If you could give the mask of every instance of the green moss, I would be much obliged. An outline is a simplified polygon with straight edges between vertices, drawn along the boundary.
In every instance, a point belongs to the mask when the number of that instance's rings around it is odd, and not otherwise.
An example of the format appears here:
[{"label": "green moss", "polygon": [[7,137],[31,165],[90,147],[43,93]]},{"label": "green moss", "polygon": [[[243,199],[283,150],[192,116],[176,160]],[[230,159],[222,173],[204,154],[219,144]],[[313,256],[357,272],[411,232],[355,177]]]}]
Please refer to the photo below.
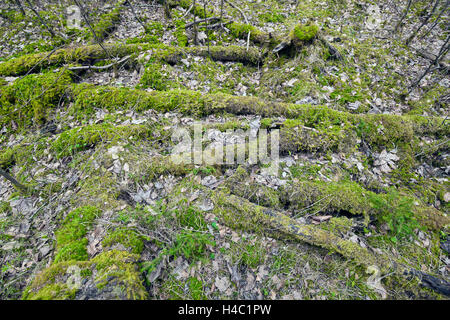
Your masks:
[{"label": "green moss", "polygon": [[209,124],[205,125],[206,129],[210,129],[211,128],[216,129],[222,132],[226,132],[228,130],[237,130],[241,129],[242,130],[246,130],[250,129],[250,128],[249,124],[240,122],[242,121],[227,121],[223,123],[211,124]]},{"label": "green moss", "polygon": [[195,300],[206,300],[207,298],[204,292],[203,284],[202,281],[194,277],[192,277],[188,279],[188,285],[190,294],[192,299]]},{"label": "green moss", "polygon": [[255,241],[255,244],[248,243],[249,239],[245,239],[245,241],[235,244],[233,243],[230,249],[231,256],[234,263],[238,263],[253,269],[257,268],[259,265],[263,264],[265,259],[266,251],[259,241]]},{"label": "green moss", "polygon": [[81,207],[70,212],[63,221],[61,227],[55,232],[57,244],[57,249],[55,259],[55,263],[63,261],[74,260],[82,261],[88,259],[87,248],[88,241],[85,237],[88,230],[96,218],[100,215],[101,211],[95,207],[85,206],[86,207]]},{"label": "green moss", "polygon": [[4,201],[0,201],[0,213],[6,213],[11,211],[11,208],[8,202]]},{"label": "green moss", "polygon": [[52,284],[46,286],[35,294],[29,292],[25,292],[23,296],[23,300],[63,300],[74,299],[77,289],[70,289],[66,284],[62,283],[56,283]]},{"label": "green moss", "polygon": [[181,20],[176,20],[175,23],[176,28],[174,32],[174,36],[176,37],[177,41],[177,45],[180,47],[186,47],[188,43],[188,38],[185,31],[185,22]]},{"label": "green moss", "polygon": [[308,24],[297,24],[291,32],[290,35],[291,40],[297,45],[300,45],[304,43],[309,42],[315,38],[316,38],[319,31],[319,27],[315,24],[310,23]]},{"label": "green moss", "polygon": [[180,300],[185,299],[184,291],[178,281],[174,280],[169,280],[165,281],[162,287],[162,291],[165,296],[166,296],[168,300]]},{"label": "green moss", "polygon": [[263,118],[263,120],[262,118],[260,122],[261,124],[261,128],[264,129],[268,129],[272,126],[273,120],[274,119],[268,118]]},{"label": "green moss", "polygon": [[121,57],[144,50],[150,47],[149,45],[131,44],[127,45],[121,44],[103,44],[103,46],[108,51],[109,55],[105,51],[99,44],[84,46],[59,49],[52,53],[48,52],[37,53],[25,55],[0,63],[0,75],[7,76],[19,76],[25,74],[33,68],[33,72],[40,72],[52,66],[60,66],[64,64],[80,64],[84,62],[91,62],[102,59],[109,58],[110,55],[113,56]]},{"label": "green moss", "polygon": [[227,180],[226,185],[232,193],[248,199],[254,203],[264,206],[268,207],[281,209],[282,207],[280,200],[279,193],[275,190],[269,187],[257,184],[247,183],[250,176],[248,171],[243,167],[239,166],[233,176]]},{"label": "green moss", "polygon": [[81,288],[75,287],[70,289],[67,284],[68,276],[73,276],[73,273],[69,272],[69,267],[75,267],[75,270],[79,270],[79,275],[83,278],[91,278],[101,293],[103,289],[108,290],[110,296],[111,289],[110,286],[113,286],[113,293],[116,299],[145,299],[149,296],[142,284],[142,280],[137,267],[137,262],[138,256],[124,251],[114,250],[103,252],[89,261],[68,261],[55,263],[38,274],[31,284],[25,289],[21,299],[27,300],[46,299],[74,299],[77,293]]},{"label": "green moss", "polygon": [[391,240],[396,242],[400,239],[412,236],[415,236],[414,230],[421,227],[414,216],[413,205],[413,198],[402,197],[394,190],[383,197],[372,195],[370,197],[370,201],[375,209],[380,212],[378,219],[380,223],[387,223],[390,229]]},{"label": "green moss", "polygon": [[325,223],[321,223],[319,226],[325,230],[328,230],[342,235],[346,235],[351,230],[353,226],[353,222],[351,219],[344,217],[334,217]]},{"label": "green moss", "polygon": [[8,20],[13,23],[17,23],[22,21],[25,20],[25,16],[20,12],[10,8],[8,9],[1,9],[0,12],[0,16],[3,18]]},{"label": "green moss", "polygon": [[187,259],[192,261],[196,261],[204,258],[206,253],[207,247],[209,245],[214,245],[211,235],[206,233],[196,231],[188,230],[182,230],[176,237],[175,245],[170,249],[169,254],[177,257],[183,255]]},{"label": "green moss", "polygon": [[0,168],[6,169],[7,168],[13,165],[15,161],[15,150],[11,148],[7,148],[7,149],[0,153]]},{"label": "green moss", "polygon": [[163,91],[168,89],[169,82],[166,75],[161,72],[162,66],[157,63],[152,63],[148,65],[143,74],[140,81],[140,87],[145,89],[146,88],[150,88],[156,90]]},{"label": "green moss", "polygon": [[111,282],[111,279],[115,279],[117,284],[116,286],[122,289],[128,299],[137,300],[147,299],[148,295],[142,283],[142,280],[139,273],[136,262],[139,257],[137,255],[128,253],[123,251],[111,250],[112,251],[107,251],[100,254],[90,261],[94,264],[97,271],[98,272],[96,277],[97,287],[100,289],[104,287]]},{"label": "green moss", "polygon": [[140,254],[144,247],[142,236],[140,236],[133,230],[128,228],[122,227],[118,227],[113,232],[108,234],[103,241],[102,244],[105,247],[110,247],[116,244],[122,244],[125,248],[129,248],[133,254]]},{"label": "green moss", "polygon": [[[447,135],[449,130],[446,126],[439,126],[440,118],[429,118],[429,122],[422,117],[387,115],[356,115],[345,112],[341,112],[320,106],[299,105],[264,101],[255,97],[238,97],[220,93],[202,95],[198,92],[186,90],[174,90],[162,92],[147,92],[133,89],[104,87],[78,86],[74,89],[75,103],[71,109],[71,113],[78,113],[81,117],[94,112],[94,108],[102,108],[110,110],[127,110],[134,106],[137,111],[152,109],[162,112],[176,111],[186,114],[201,116],[220,113],[247,114],[258,114],[262,116],[283,116],[294,119],[283,123],[286,129],[302,126],[312,128],[316,130],[301,131],[315,139],[317,135],[324,135],[323,140],[336,148],[343,138],[357,135],[373,146],[384,146],[390,143],[412,143],[414,135],[427,133],[442,136]],[[324,143],[320,140],[314,143],[318,144]]]},{"label": "green moss", "polygon": [[12,120],[16,123],[19,128],[29,127],[35,124],[41,124],[52,115],[57,104],[62,98],[68,86],[72,81],[70,72],[64,71],[56,73],[51,72],[40,75],[29,75],[15,81],[12,85],[1,88],[0,105],[0,126],[6,125],[8,127],[12,127]]},{"label": "green moss", "polygon": [[99,21],[93,25],[93,29],[98,39],[94,39],[95,41],[99,41],[101,42],[113,31],[117,24],[120,20],[120,15],[124,1],[121,1],[111,12],[104,14],[99,17]]},{"label": "green moss", "polygon": [[401,237],[412,232],[418,226],[417,222],[431,229],[439,230],[449,223],[449,219],[436,209],[422,205],[410,206],[415,199],[408,195],[401,195],[395,190],[388,190],[388,192],[379,194],[366,190],[354,182],[339,182],[339,183],[316,181],[301,181],[284,187],[281,192],[281,201],[289,206],[294,212],[299,211],[306,215],[305,207],[312,212],[319,212],[333,214],[337,212],[348,213],[355,215],[363,215],[368,223],[370,215],[376,216],[380,221],[385,222],[389,221],[393,227],[394,236],[397,235]]},{"label": "green moss", "polygon": [[115,126],[111,124],[95,124],[77,128],[75,128],[62,132],[52,144],[52,148],[59,158],[72,155],[78,152],[92,147],[101,142],[106,143],[106,142],[113,143],[123,139],[127,140],[131,138],[138,139],[143,139],[149,137],[151,130],[151,128],[144,125],[131,125]]}]

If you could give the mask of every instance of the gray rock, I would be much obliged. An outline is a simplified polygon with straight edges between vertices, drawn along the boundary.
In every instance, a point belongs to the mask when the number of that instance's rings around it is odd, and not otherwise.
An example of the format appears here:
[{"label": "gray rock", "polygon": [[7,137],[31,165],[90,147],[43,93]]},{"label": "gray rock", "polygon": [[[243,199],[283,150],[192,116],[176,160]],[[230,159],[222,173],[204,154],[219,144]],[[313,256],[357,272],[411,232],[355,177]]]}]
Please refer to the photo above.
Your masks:
[{"label": "gray rock", "polygon": [[2,250],[8,251],[22,247],[21,246],[21,244],[17,241],[12,241],[7,243],[6,243],[2,246]]},{"label": "gray rock", "polygon": [[27,198],[25,199],[20,199],[11,201],[10,204],[12,211],[14,215],[22,214],[23,215],[27,215],[31,214],[34,210],[35,209],[33,204],[34,200],[31,198]]},{"label": "gray rock", "polygon": [[352,110],[356,110],[360,107],[361,103],[362,102],[356,101],[353,103],[349,103],[347,106],[348,109]]},{"label": "gray rock", "polygon": [[48,253],[51,251],[51,247],[49,245],[45,245],[43,246],[39,249],[39,253],[40,252],[42,258],[43,258],[48,255]]},{"label": "gray rock", "polygon": [[207,186],[205,187],[210,187],[214,185],[217,181],[217,179],[213,176],[212,175],[205,177],[202,181],[202,185]]}]

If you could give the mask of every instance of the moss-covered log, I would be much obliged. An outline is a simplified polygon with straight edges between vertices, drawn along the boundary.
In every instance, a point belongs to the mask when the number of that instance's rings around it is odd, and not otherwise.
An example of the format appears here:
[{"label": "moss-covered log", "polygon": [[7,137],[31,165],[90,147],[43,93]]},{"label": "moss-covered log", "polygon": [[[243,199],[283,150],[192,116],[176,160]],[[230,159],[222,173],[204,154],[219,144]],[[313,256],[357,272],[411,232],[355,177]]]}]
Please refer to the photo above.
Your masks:
[{"label": "moss-covered log", "polygon": [[[304,180],[287,184],[278,190],[250,181],[248,172],[242,167],[238,167],[234,175],[227,179],[225,186],[234,194],[245,198],[255,203],[275,209],[284,207],[296,214],[305,210],[325,214],[330,214],[334,215],[343,213],[364,216],[368,223],[370,216],[381,217],[389,214],[393,215],[400,214],[399,204],[407,202],[412,204],[415,200],[407,195],[398,194],[395,200],[389,203],[390,208],[381,208],[376,206],[377,202],[382,201],[387,202],[390,195],[386,193],[377,194],[362,187],[354,182],[328,182]],[[438,231],[450,224],[450,219],[437,209],[416,202],[415,206],[411,205],[410,209],[420,224],[432,230]]]},{"label": "moss-covered log", "polygon": [[0,127],[2,126],[23,128],[35,124],[42,124],[52,113],[57,104],[61,101],[67,89],[72,82],[71,73],[67,71],[63,70],[59,72],[50,72],[38,75],[32,74],[17,80],[12,85],[0,87]]},{"label": "moss-covered log", "polygon": [[399,281],[404,281],[407,276],[411,274],[419,278],[419,283],[448,296],[450,292],[450,284],[443,280],[416,270],[405,265],[393,257],[389,257],[385,254],[374,253],[354,242],[342,238],[333,231],[320,226],[300,224],[295,220],[276,210],[264,207],[254,204],[246,199],[233,195],[229,195],[225,192],[217,192],[212,194],[212,199],[215,205],[214,212],[217,216],[221,217],[226,225],[234,229],[257,232],[262,232],[280,238],[290,239],[305,242],[312,245],[321,247],[340,254],[346,258],[366,267],[368,271],[374,268],[380,270],[382,274],[389,273],[403,278]]},{"label": "moss-covered log", "polygon": [[[365,189],[356,183],[352,182],[341,182],[337,183],[314,181],[301,181],[295,183],[289,184],[281,189],[280,195],[282,202],[289,205],[290,209],[296,211],[301,210],[307,207],[311,207],[313,211],[320,209],[322,213],[349,213],[353,215],[362,215],[369,219],[369,215],[380,216],[388,214],[396,215],[401,210],[396,207],[399,203],[403,203],[407,202],[413,204],[414,199],[406,195],[398,195],[396,201],[392,201],[391,208],[376,208],[377,199],[386,202],[390,194],[383,193],[377,194],[371,191]],[[437,209],[416,202],[416,205],[411,205],[410,209],[419,222],[430,229],[439,231],[450,224],[450,219]],[[390,210],[390,212],[384,212],[384,210]]]},{"label": "moss-covered log", "polygon": [[245,24],[234,22],[231,23],[226,26],[230,30],[231,34],[237,38],[247,40],[247,39],[250,32],[250,41],[256,44],[261,45],[267,45],[271,47],[280,43],[283,39],[283,37],[279,35],[264,32],[253,26],[248,24]]},{"label": "moss-covered log", "polygon": [[[43,270],[23,292],[22,299],[27,300],[59,300],[82,299],[115,299],[122,300],[126,299],[137,300],[142,300],[147,298],[148,294],[143,285],[137,264],[139,256],[135,254],[131,254],[124,251],[113,250],[109,251],[105,251],[89,261],[66,261],[54,264]],[[82,282],[92,284],[89,286],[81,285]]]},{"label": "moss-covered log", "polygon": [[146,46],[135,44],[102,44],[108,52],[106,52],[99,44],[91,45],[59,49],[52,52],[46,52],[24,55],[7,61],[0,64],[0,75],[5,76],[19,76],[30,72],[37,73],[52,66],[59,66],[66,64],[88,63],[92,64],[99,60],[108,59],[110,55],[114,57],[123,57],[127,55],[145,50]]},{"label": "moss-covered log", "polygon": [[259,48],[251,47],[248,48],[240,46],[210,46],[209,48],[206,46],[199,46],[195,47],[178,48],[171,51],[172,52],[162,59],[168,62],[173,64],[178,62],[187,54],[195,55],[198,56],[209,57],[214,60],[223,61],[227,62],[228,61],[239,62],[256,65],[261,62],[262,58],[262,54]]},{"label": "moss-covered log", "polygon": [[[37,73],[50,67],[55,66],[60,66],[66,64],[87,64],[91,65],[100,60],[108,59],[111,57],[123,57],[132,54],[151,50],[153,55],[160,60],[172,64],[177,63],[188,54],[203,56],[210,56],[213,60],[228,61],[233,61],[251,64],[258,64],[262,58],[262,52],[257,48],[251,46],[248,50],[244,47],[236,46],[210,46],[209,49],[205,46],[183,48],[167,46],[160,44],[134,44],[106,43],[101,46],[97,44],[70,48],[59,49],[52,52],[45,52],[25,55],[0,63],[0,76],[19,76],[28,73]],[[106,52],[102,47],[106,48]]]},{"label": "moss-covered log", "polygon": [[339,253],[345,257],[365,266],[376,265],[380,264],[379,258],[358,244],[342,238],[330,231],[325,230],[315,225],[306,225],[298,223],[297,221],[278,211],[257,205],[243,198],[233,195],[228,195],[223,192],[218,192],[213,194],[212,198],[215,205],[214,211],[216,215],[222,218],[226,225],[234,229],[257,232],[267,232],[289,239],[294,239],[331,250]]},{"label": "moss-covered log", "polygon": [[[77,113],[81,117],[89,116],[97,107],[112,111],[117,110],[126,110],[133,108],[138,111],[152,109],[162,112],[173,111],[196,116],[206,116],[212,114],[230,113],[237,115],[244,115],[253,114],[265,117],[274,117],[279,116],[294,119],[283,122],[281,127],[286,136],[286,143],[292,142],[290,146],[286,146],[286,150],[301,149],[301,140],[305,140],[305,134],[317,140],[315,149],[320,147],[324,140],[332,140],[326,143],[334,146],[350,134],[354,137],[358,136],[374,144],[380,144],[407,142],[413,140],[416,135],[428,135],[445,136],[450,133],[448,126],[442,126],[442,119],[437,117],[359,114],[338,111],[322,106],[302,105],[268,101],[252,96],[235,96],[221,93],[209,94],[202,94],[197,91],[185,90],[155,91],[149,92],[133,89],[84,85],[74,86],[73,95],[75,102],[72,111]],[[322,134],[328,139],[316,139]]]}]

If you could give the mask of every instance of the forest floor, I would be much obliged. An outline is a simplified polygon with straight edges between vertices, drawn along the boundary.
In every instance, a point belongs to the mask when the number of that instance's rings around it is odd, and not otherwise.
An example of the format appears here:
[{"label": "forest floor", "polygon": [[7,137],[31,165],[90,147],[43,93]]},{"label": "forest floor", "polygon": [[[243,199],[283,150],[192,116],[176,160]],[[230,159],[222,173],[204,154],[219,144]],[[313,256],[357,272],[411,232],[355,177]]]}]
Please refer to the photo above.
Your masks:
[{"label": "forest floor", "polygon": [[[432,63],[448,39],[448,10],[442,3],[440,22],[432,30],[433,18],[407,45],[405,41],[418,28],[431,8],[431,1],[415,1],[397,29],[407,2],[352,0],[208,1],[204,6],[202,1],[173,0],[164,5],[154,1],[82,1],[80,28],[68,26],[67,9],[74,1],[31,1],[40,18],[24,2],[25,16],[11,0],[0,5],[0,167],[27,188],[22,190],[0,175],[0,299],[448,299],[450,294],[449,175],[450,171],[448,109],[450,80],[448,49],[437,65]],[[247,152],[243,162],[234,153],[228,161],[210,161],[207,156],[197,159],[190,143],[200,136],[200,148],[223,160],[222,149]],[[267,136],[268,152],[277,158],[251,158],[255,138]],[[199,160],[191,163],[176,163],[174,153]],[[433,71],[421,77],[431,64]]]}]

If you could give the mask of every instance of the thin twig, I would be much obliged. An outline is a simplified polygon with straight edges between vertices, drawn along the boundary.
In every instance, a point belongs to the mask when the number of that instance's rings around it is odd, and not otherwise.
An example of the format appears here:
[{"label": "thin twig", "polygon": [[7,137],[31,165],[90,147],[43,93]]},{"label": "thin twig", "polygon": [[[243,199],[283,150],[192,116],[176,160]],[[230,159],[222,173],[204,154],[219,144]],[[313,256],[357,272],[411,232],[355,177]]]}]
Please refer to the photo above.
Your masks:
[{"label": "thin twig", "polygon": [[[223,0],[227,3],[232,7],[236,9],[240,12],[244,19],[246,24],[249,25],[249,22],[246,15],[245,14],[239,7],[235,5],[231,2],[228,0]],[[250,37],[250,31],[249,31],[247,39],[247,50],[248,52]]]},{"label": "thin twig", "polygon": [[141,25],[144,29],[145,32],[146,28],[142,21],[141,20],[137,15],[131,2],[131,0],[128,0],[123,4],[128,3],[133,14],[136,19]]},{"label": "thin twig", "polygon": [[403,15],[402,16],[394,29],[394,33],[396,33],[399,27],[408,13],[411,5],[412,4],[412,0],[409,0],[406,8]]},{"label": "thin twig", "polygon": [[90,66],[92,65],[84,66],[70,67],[67,69],[73,71],[76,70],[92,70],[90,69],[97,70],[104,70],[116,65],[123,63],[131,57],[131,55],[129,55],[116,62],[103,66]]},{"label": "thin twig", "polygon": [[191,22],[185,25],[185,27],[186,29],[191,27],[195,25],[193,24],[197,24],[205,22],[214,21],[218,21],[221,19],[217,17],[211,17],[209,18],[197,20],[195,22]]},{"label": "thin twig", "polygon": [[47,29],[50,33],[52,37],[55,37],[55,33],[54,32],[45,22],[39,14],[34,8],[32,4],[31,4],[29,0],[25,0],[27,3],[29,7],[38,18],[40,21]]},{"label": "thin twig", "polygon": [[427,23],[434,13],[437,8],[439,4],[440,0],[436,0],[435,4],[432,9],[429,15],[426,16],[426,17],[420,26],[410,35],[406,41],[407,46],[408,45],[420,31],[425,24],[427,24]]}]

